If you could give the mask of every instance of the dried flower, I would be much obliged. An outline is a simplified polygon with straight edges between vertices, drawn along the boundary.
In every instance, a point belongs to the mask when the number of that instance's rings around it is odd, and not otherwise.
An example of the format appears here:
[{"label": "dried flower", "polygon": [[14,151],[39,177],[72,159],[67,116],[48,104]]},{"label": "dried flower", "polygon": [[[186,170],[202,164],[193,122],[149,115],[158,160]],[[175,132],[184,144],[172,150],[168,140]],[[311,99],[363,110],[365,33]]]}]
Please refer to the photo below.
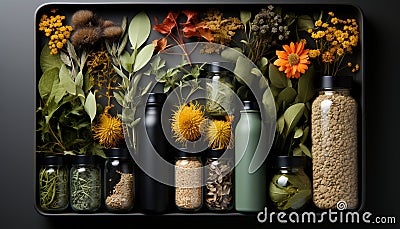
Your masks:
[{"label": "dried flower", "polygon": [[185,104],[178,107],[178,108],[174,113],[172,119],[172,128],[174,136],[178,142],[183,143],[187,143],[187,141],[194,141],[198,140],[201,136],[201,125],[205,119],[205,115],[203,110],[203,106],[196,102],[196,103],[191,102],[187,105]]},{"label": "dried flower", "polygon": [[[341,70],[348,67],[343,60],[347,54],[353,54],[353,48],[358,47],[359,36],[358,25],[356,19],[341,19],[335,16],[334,12],[329,12],[325,22],[321,20],[315,21],[315,29],[309,29],[308,32],[314,40],[316,45],[316,50],[318,50],[318,56],[316,51],[309,55],[311,58],[315,58],[322,67],[321,71],[326,75],[336,75]],[[358,71],[353,67],[352,72]]]},{"label": "dried flower", "polygon": [[287,78],[300,78],[300,73],[304,74],[308,67],[310,63],[308,55],[309,50],[304,48],[304,43],[300,42],[295,44],[291,41],[290,45],[283,45],[284,52],[277,50],[276,53],[278,59],[274,61],[274,65],[279,66],[279,71],[284,71]]},{"label": "dried flower", "polygon": [[101,37],[101,29],[97,27],[82,27],[84,28],[77,29],[73,34],[71,37],[72,44],[75,46],[92,45],[93,45],[99,41]]},{"label": "dried flower", "polygon": [[63,48],[70,36],[73,29],[71,26],[67,25],[63,25],[62,21],[65,20],[65,16],[61,15],[50,16],[46,15],[42,15],[38,26],[40,31],[44,32],[46,37],[49,37],[48,45],[50,50],[50,54],[54,55],[58,54],[59,50]]},{"label": "dried flower", "polygon": [[114,117],[107,113],[107,111],[99,115],[99,121],[93,128],[94,139],[99,141],[100,144],[105,147],[108,148],[116,147],[123,141],[124,137],[121,119],[118,117]]},{"label": "dried flower", "polygon": [[212,120],[207,128],[206,137],[209,143],[208,146],[213,149],[227,149],[231,147],[233,142],[231,137],[232,133],[231,121],[229,117],[225,120]]},{"label": "dried flower", "polygon": [[112,41],[118,39],[121,35],[123,31],[121,27],[120,26],[116,26],[112,25],[114,26],[108,26],[103,29],[103,36],[104,38]]},{"label": "dried flower", "polygon": [[77,10],[72,16],[71,20],[72,24],[74,27],[76,29],[89,26],[93,26],[97,25],[95,18],[95,16],[93,12],[89,10]]}]

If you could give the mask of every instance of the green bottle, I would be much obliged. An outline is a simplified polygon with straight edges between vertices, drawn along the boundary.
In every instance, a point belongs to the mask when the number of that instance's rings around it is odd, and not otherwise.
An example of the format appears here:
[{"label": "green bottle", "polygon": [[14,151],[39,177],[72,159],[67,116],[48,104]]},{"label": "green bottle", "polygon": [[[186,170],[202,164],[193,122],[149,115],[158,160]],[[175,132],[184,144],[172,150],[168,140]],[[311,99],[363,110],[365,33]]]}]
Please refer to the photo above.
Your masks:
[{"label": "green bottle", "polygon": [[235,173],[235,207],[237,211],[244,212],[258,212],[263,210],[266,205],[267,191],[267,186],[266,167],[264,162],[254,173],[249,173],[249,168],[259,142],[261,133],[261,121],[260,112],[256,102],[249,101],[243,101],[244,109],[240,111],[241,115],[239,122],[237,124],[235,131],[235,158],[236,162]]}]

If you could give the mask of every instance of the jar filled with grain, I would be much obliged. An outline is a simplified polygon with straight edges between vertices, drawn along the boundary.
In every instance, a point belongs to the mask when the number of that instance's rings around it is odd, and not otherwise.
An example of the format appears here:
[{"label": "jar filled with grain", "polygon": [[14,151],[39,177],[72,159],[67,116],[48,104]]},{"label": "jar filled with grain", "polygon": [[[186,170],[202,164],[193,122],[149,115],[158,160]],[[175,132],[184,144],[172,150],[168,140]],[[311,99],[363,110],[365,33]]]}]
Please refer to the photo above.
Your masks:
[{"label": "jar filled with grain", "polygon": [[203,201],[202,182],[203,178],[202,165],[201,155],[199,153],[195,153],[185,152],[185,149],[180,149],[177,154],[175,164],[175,204],[178,210],[185,211],[195,211],[199,210],[202,206]]},{"label": "jar filled with grain", "polygon": [[359,205],[358,164],[357,135],[357,101],[351,96],[350,91],[352,84],[352,78],[339,76],[323,76],[321,79],[321,88],[317,97],[312,104],[311,124],[312,146],[312,154],[313,196],[313,200],[316,206],[322,209],[354,209]]}]

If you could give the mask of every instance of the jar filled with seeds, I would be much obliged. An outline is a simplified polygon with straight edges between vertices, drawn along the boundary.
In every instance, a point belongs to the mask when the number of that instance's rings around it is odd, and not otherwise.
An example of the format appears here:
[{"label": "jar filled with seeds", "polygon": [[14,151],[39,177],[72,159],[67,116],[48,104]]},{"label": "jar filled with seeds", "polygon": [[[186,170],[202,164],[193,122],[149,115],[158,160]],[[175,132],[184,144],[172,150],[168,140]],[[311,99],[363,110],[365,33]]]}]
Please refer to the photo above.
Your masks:
[{"label": "jar filled with seeds", "polygon": [[357,103],[350,93],[352,82],[352,77],[330,76],[323,76],[321,79],[321,88],[319,92],[319,96],[313,101],[312,108],[311,122],[313,164],[312,168],[313,180],[313,200],[316,206],[322,209],[334,209],[341,204],[340,209],[343,210],[344,206],[349,209],[353,209],[357,207],[359,202],[358,165],[357,134]]},{"label": "jar filled with seeds", "polygon": [[185,152],[184,149],[178,151],[176,158],[175,165],[175,204],[178,210],[187,211],[195,211],[199,210],[202,206],[203,202],[202,181],[203,181],[202,162],[200,154],[196,153]]},{"label": "jar filled with seeds", "polygon": [[105,150],[106,158],[104,169],[104,196],[105,206],[108,211],[115,212],[126,212],[132,209],[134,202],[134,167],[133,160],[131,157],[127,148],[113,148]]},{"label": "jar filled with seeds", "polygon": [[218,149],[210,149],[206,155],[206,159],[205,166],[206,164],[205,177],[206,181],[205,188],[206,195],[205,199],[205,203],[207,208],[212,211],[227,211],[232,209],[234,200],[233,195],[233,176],[234,160],[233,156],[234,152],[230,152],[230,150]]},{"label": "jar filled with seeds", "polygon": [[40,207],[43,211],[50,212],[62,211],[66,209],[69,205],[68,180],[68,169],[65,163],[64,156],[58,155],[49,155],[43,157],[41,163],[42,165],[39,172],[39,195]]},{"label": "jar filled with seeds", "polygon": [[95,212],[100,208],[101,204],[101,169],[98,156],[84,155],[77,155],[72,158],[72,164],[70,172],[70,202],[72,210],[78,212]]}]

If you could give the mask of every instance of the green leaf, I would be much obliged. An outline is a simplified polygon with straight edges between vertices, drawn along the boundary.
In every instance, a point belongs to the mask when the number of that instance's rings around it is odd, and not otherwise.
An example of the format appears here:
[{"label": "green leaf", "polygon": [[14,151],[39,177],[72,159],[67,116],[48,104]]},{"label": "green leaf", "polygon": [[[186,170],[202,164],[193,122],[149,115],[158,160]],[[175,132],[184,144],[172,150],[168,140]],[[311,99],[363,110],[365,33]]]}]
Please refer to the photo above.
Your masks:
[{"label": "green leaf", "polygon": [[310,100],[315,95],[314,78],[314,67],[311,66],[300,78],[298,82],[298,96],[297,101],[300,102],[304,103]]},{"label": "green leaf", "polygon": [[61,59],[59,54],[53,55],[54,54],[50,54],[50,50],[47,44],[43,46],[40,56],[40,66],[43,73],[54,68],[56,68],[60,69],[63,63]]},{"label": "green leaf", "polygon": [[251,83],[254,78],[253,74],[251,74],[251,72],[254,66],[251,63],[251,62],[246,59],[242,55],[240,56],[239,56],[236,62],[234,73],[237,77],[238,81],[243,84],[251,85]]},{"label": "green leaf", "polygon": [[300,143],[299,146],[301,150],[302,150],[304,154],[311,158],[312,158],[312,155],[310,151],[307,147],[308,146],[306,146],[302,143]]},{"label": "green leaf", "polygon": [[300,140],[301,143],[303,143],[307,140],[309,133],[309,128],[310,130],[309,126],[306,126],[303,131],[303,135],[301,139]]},{"label": "green leaf", "polygon": [[267,69],[269,61],[266,57],[262,57],[260,61],[260,67],[261,71],[265,74],[266,69]]},{"label": "green leaf", "polygon": [[229,48],[225,48],[221,53],[222,58],[226,59],[227,60],[231,61],[235,63],[237,61],[238,57],[243,55],[240,49],[231,48],[227,47]]},{"label": "green leaf", "polygon": [[81,70],[77,75],[75,79],[75,84],[78,88],[82,89],[83,85],[83,74]]},{"label": "green leaf", "polygon": [[297,148],[293,149],[293,156],[303,156],[303,152],[302,151],[299,147],[295,147]]},{"label": "green leaf", "polygon": [[277,131],[280,133],[278,134],[282,134],[285,126],[285,122],[283,114],[277,121],[276,125]]},{"label": "green leaf", "polygon": [[93,86],[91,82],[90,81],[90,77],[89,73],[86,72],[84,76],[83,84],[83,88],[82,88],[84,92],[84,93],[88,93],[89,91],[92,87]]},{"label": "green leaf", "polygon": [[130,123],[129,126],[131,127],[135,127],[141,120],[141,118],[137,118],[137,119]]},{"label": "green leaf", "polygon": [[75,83],[71,77],[70,73],[67,68],[66,65],[63,64],[61,67],[59,74],[60,82],[61,86],[69,93],[73,95],[76,95],[76,87]]},{"label": "green leaf", "polygon": [[286,204],[281,210],[286,210],[290,208],[294,209],[295,210],[303,206],[311,197],[311,189],[306,189],[308,190],[302,190],[298,192],[290,198],[288,200]]},{"label": "green leaf", "polygon": [[[287,199],[289,195],[289,194],[286,189],[287,188],[280,188],[275,185],[276,180],[275,182],[271,182],[270,186],[269,187],[269,194],[272,201],[277,202],[281,202]],[[272,179],[275,180],[277,179]]]},{"label": "green leaf", "polygon": [[302,137],[303,133],[303,130],[301,128],[297,128],[299,129],[296,129],[294,136],[295,139]]},{"label": "green leaf", "polygon": [[314,27],[314,21],[312,17],[308,15],[301,15],[298,17],[297,30],[300,31],[307,31],[309,29],[313,29]]},{"label": "green leaf", "polygon": [[[281,107],[283,103],[287,104],[291,104],[294,100],[296,97],[297,93],[295,89],[291,87],[285,87],[279,94],[277,100],[277,108]],[[285,109],[285,107],[282,108]]]},{"label": "green leaf", "polygon": [[148,38],[150,34],[151,26],[150,20],[146,13],[144,12],[140,12],[131,20],[128,31],[130,43],[131,43],[132,49],[136,49],[140,47]]},{"label": "green leaf", "polygon": [[272,85],[278,88],[284,88],[288,86],[288,80],[283,72],[280,72],[276,66],[272,64],[269,64],[269,75],[271,82]]},{"label": "green leaf", "polygon": [[120,57],[121,64],[124,69],[128,72],[131,72],[132,71],[132,67],[133,63],[131,60],[131,58],[130,54],[126,51],[124,51]]},{"label": "green leaf", "polygon": [[46,71],[45,71],[39,80],[38,87],[39,94],[42,99],[46,100],[46,99],[51,93],[53,86],[53,85],[56,81],[57,84],[59,81],[59,76],[58,78],[59,72],[59,68],[58,68],[55,67]]},{"label": "green leaf", "polygon": [[118,73],[117,74],[121,76],[122,77],[126,77],[126,74],[125,76],[124,72],[114,65],[113,66],[114,70]]},{"label": "green leaf", "polygon": [[155,46],[152,44],[148,44],[143,49],[139,50],[141,51],[137,54],[133,69],[135,73],[136,72],[138,71],[142,68],[149,62],[153,54]]},{"label": "green leaf", "polygon": [[113,95],[119,105],[123,106],[124,99],[123,97],[124,95],[120,92],[113,92]]},{"label": "green leaf", "polygon": [[60,102],[66,93],[66,91],[60,84],[57,79],[57,82],[53,84],[52,90],[50,96],[50,98],[54,98],[54,101],[57,105]]},{"label": "green leaf", "polygon": [[249,11],[240,11],[240,18],[241,22],[245,25],[250,21],[251,17],[251,12]]},{"label": "green leaf", "polygon": [[305,108],[305,104],[303,103],[298,103],[291,106],[284,112],[284,116],[285,122],[287,126],[286,136],[290,133],[297,124],[302,116]]},{"label": "green leaf", "polygon": [[237,94],[240,99],[245,100],[247,98],[249,91],[248,87],[247,87],[244,85],[242,85],[242,87],[241,85],[237,91]]},{"label": "green leaf", "polygon": [[89,116],[91,120],[92,123],[96,115],[96,101],[95,96],[92,92],[88,92],[90,93],[88,94],[84,105],[85,110]]}]

